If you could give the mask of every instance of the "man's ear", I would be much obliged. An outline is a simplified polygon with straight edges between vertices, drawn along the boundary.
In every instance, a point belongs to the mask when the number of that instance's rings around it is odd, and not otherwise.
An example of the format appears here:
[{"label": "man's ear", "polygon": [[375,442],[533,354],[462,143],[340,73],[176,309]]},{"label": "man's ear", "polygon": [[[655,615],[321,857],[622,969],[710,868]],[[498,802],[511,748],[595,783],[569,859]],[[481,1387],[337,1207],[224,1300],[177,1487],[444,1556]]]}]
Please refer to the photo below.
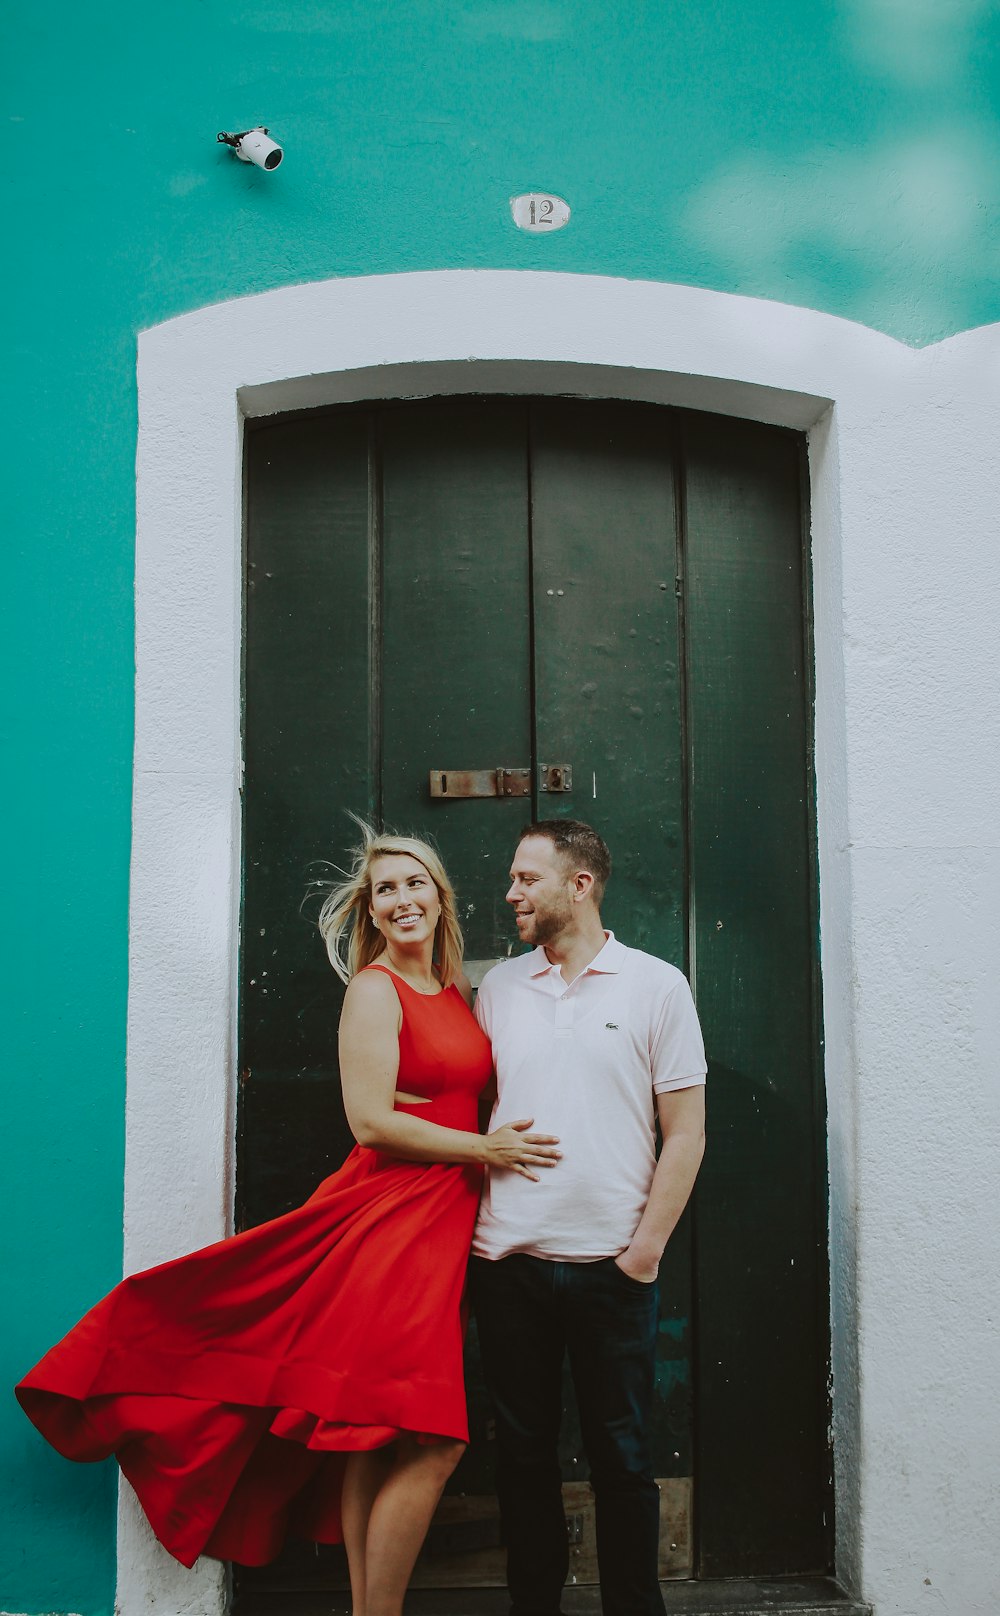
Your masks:
[{"label": "man's ear", "polygon": [[584,901],[592,895],[594,886],[594,875],[589,871],[582,869],[574,872],[574,901],[580,902]]}]

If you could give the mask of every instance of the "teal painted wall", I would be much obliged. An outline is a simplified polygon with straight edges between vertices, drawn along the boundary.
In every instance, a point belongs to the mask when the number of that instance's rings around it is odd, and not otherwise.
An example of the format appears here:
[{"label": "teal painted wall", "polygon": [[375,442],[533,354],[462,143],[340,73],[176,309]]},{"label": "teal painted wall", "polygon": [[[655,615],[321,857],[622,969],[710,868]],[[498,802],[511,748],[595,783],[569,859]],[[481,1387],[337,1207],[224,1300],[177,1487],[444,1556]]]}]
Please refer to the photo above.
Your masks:
[{"label": "teal painted wall", "polygon": [[[866,322],[917,345],[1000,317],[996,99],[1000,16],[991,0],[756,0],[632,0],[400,0],[386,8],[342,0],[250,0],[241,7],[191,0],[152,10],[109,0],[96,12],[57,1],[20,17],[7,65],[4,189],[18,267],[5,298],[8,487],[5,583],[16,606],[8,636],[12,780],[6,883],[17,946],[6,970],[12,1103],[4,1173],[14,1211],[2,1348],[10,1383],[120,1272],[132,664],[136,330],[203,304],[311,278],[443,267],[549,268],[677,281],[809,305]],[[114,1586],[114,1478],[111,1467],[78,1471],[51,1457],[9,1400],[0,1411],[5,1467],[21,1487],[0,1518],[0,1605],[11,1611],[111,1612]],[[543,240],[513,230],[506,198],[529,187],[553,188],[573,205],[570,228]],[[213,142],[216,130],[267,121],[288,151],[275,176],[241,166]]]}]

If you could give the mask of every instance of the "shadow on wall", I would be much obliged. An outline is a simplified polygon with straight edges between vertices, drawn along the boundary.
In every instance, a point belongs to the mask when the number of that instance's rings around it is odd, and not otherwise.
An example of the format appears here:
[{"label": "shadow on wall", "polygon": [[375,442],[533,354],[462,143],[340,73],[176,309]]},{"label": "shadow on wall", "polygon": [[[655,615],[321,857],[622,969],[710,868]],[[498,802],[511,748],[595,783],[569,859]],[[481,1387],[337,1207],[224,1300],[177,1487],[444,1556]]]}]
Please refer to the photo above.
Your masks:
[{"label": "shadow on wall", "polygon": [[680,208],[679,229],[705,257],[705,280],[736,278],[745,291],[772,297],[783,282],[788,300],[829,308],[920,345],[952,333],[965,309],[971,326],[991,317],[983,305],[1000,271],[1000,217],[995,207],[1000,171],[1000,130],[985,66],[996,59],[982,38],[987,20],[998,20],[991,0],[845,0],[834,40],[852,73],[845,81],[847,128],[830,123],[817,141],[789,153],[780,118],[757,146],[716,167]]}]

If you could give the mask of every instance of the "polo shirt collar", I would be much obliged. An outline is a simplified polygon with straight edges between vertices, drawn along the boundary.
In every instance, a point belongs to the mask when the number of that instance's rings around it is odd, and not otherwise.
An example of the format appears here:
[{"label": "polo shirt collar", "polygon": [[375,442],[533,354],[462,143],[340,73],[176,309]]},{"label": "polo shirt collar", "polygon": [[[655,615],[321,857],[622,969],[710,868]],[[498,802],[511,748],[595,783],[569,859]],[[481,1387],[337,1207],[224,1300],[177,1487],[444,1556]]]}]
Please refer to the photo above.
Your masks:
[{"label": "polo shirt collar", "polygon": [[[605,945],[580,974],[584,975],[590,972],[602,974],[616,974],[621,970],[627,951],[624,945],[617,940],[612,932],[607,931]],[[549,960],[543,946],[538,946],[529,957],[530,963],[528,974],[533,977],[538,977],[550,972],[558,971],[559,967]]]}]

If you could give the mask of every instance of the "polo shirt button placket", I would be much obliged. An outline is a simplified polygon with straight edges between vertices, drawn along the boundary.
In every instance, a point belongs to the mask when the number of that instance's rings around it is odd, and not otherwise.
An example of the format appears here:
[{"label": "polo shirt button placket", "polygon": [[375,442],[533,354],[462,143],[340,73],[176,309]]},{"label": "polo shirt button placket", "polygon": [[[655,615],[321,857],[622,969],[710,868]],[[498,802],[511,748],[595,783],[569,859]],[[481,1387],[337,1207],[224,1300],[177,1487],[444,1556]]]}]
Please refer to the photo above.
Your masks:
[{"label": "polo shirt button placket", "polygon": [[570,1031],[574,1024],[575,998],[571,990],[567,990],[556,1000],[555,1030],[559,1032]]}]

